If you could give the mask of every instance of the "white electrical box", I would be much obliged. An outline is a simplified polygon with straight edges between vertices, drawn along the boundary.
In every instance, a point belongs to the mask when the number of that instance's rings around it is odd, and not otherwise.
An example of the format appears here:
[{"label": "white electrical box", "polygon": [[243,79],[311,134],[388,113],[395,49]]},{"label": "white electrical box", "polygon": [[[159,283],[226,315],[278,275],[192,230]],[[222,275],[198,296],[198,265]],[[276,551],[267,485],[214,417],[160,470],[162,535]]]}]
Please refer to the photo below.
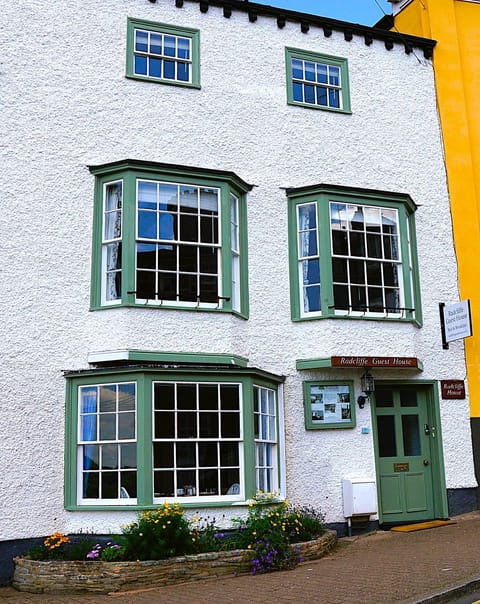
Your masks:
[{"label": "white electrical box", "polygon": [[344,518],[350,518],[358,515],[369,515],[377,513],[377,499],[376,482],[368,480],[357,480],[343,479],[342,481]]}]

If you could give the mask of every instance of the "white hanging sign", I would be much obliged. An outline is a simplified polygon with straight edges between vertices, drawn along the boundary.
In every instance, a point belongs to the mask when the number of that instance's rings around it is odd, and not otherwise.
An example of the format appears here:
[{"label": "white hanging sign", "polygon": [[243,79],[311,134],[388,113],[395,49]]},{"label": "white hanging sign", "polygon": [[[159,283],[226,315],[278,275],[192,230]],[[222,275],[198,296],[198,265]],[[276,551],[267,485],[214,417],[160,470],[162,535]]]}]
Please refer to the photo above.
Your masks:
[{"label": "white hanging sign", "polygon": [[470,301],[466,300],[453,304],[443,306],[443,313],[445,336],[445,340],[447,343],[456,340],[472,336],[472,330],[470,310]]}]

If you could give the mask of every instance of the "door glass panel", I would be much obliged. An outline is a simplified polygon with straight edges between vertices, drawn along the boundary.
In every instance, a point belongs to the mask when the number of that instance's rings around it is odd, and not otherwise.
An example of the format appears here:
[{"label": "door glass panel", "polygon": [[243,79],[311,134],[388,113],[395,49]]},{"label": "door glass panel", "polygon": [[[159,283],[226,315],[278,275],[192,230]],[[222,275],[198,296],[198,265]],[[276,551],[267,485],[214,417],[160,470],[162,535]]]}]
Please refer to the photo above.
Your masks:
[{"label": "door glass panel", "polygon": [[377,426],[379,450],[379,457],[394,457],[397,455],[397,451],[395,431],[395,416],[391,415],[377,416]]},{"label": "door glass panel", "polygon": [[400,390],[400,401],[402,407],[417,407],[417,395],[416,391],[412,390]]},{"label": "door glass panel", "polygon": [[376,406],[380,408],[389,407],[393,407],[393,391],[391,390],[375,389],[375,398]]},{"label": "door glass panel", "polygon": [[420,433],[419,428],[418,415],[403,415],[402,418],[403,442],[404,448],[404,456],[417,456],[421,455]]}]

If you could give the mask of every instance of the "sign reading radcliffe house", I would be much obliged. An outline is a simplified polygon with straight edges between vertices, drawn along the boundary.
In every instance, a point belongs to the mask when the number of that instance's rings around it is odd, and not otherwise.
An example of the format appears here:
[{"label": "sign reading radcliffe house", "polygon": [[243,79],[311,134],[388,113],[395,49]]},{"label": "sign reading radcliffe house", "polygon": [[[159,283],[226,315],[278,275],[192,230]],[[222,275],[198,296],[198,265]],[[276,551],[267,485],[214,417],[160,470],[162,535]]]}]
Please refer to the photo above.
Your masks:
[{"label": "sign reading radcliffe house", "polygon": [[397,368],[419,368],[418,358],[414,357],[378,357],[356,356],[337,356],[335,357],[331,357],[331,363],[332,367],[374,367]]}]

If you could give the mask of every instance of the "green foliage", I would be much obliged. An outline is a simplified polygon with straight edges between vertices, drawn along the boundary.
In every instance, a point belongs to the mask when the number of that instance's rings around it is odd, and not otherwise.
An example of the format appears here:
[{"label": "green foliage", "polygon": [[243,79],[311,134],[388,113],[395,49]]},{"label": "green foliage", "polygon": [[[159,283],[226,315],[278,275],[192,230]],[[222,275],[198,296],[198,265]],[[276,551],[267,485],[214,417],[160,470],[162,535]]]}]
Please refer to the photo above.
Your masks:
[{"label": "green foliage", "polygon": [[310,507],[296,507],[289,507],[286,520],[287,529],[291,543],[297,543],[311,540],[317,538],[323,534],[325,530],[324,523],[324,517],[322,513]]},{"label": "green foliage", "polygon": [[137,521],[122,528],[123,535],[120,540],[126,560],[157,560],[179,555],[190,553],[194,550],[195,535],[191,533],[188,522],[184,515],[183,509],[177,503],[173,504],[165,503],[156,510],[143,512],[138,517]]},{"label": "green foliage", "polygon": [[135,521],[122,528],[122,534],[107,542],[97,543],[84,536],[68,537],[58,532],[45,539],[42,545],[32,547],[26,556],[34,560],[101,560],[106,561],[129,560],[159,560],[183,554],[238,549],[245,549],[251,552],[251,574],[294,567],[302,558],[295,543],[312,540],[324,532],[323,515],[312,508],[291,506],[285,501],[277,501],[275,494],[258,492],[249,506],[247,517],[233,520],[234,530],[222,532],[216,525],[216,519],[202,518],[196,514],[190,522],[185,518],[183,510],[178,503],[173,504],[165,503],[155,510],[140,513]]},{"label": "green foliage", "polygon": [[44,540],[43,544],[32,547],[26,554],[27,558],[35,560],[85,560],[87,554],[94,546],[95,542],[82,535],[67,537],[58,531]]},{"label": "green foliage", "polygon": [[317,537],[324,531],[322,514],[310,508],[304,508],[290,507],[287,501],[280,502],[276,500],[274,494],[259,492],[249,506],[249,511],[247,519],[236,519],[237,535],[235,542],[236,547],[250,550],[252,554],[251,560],[252,574],[292,568],[303,560],[299,552],[292,544]]}]

